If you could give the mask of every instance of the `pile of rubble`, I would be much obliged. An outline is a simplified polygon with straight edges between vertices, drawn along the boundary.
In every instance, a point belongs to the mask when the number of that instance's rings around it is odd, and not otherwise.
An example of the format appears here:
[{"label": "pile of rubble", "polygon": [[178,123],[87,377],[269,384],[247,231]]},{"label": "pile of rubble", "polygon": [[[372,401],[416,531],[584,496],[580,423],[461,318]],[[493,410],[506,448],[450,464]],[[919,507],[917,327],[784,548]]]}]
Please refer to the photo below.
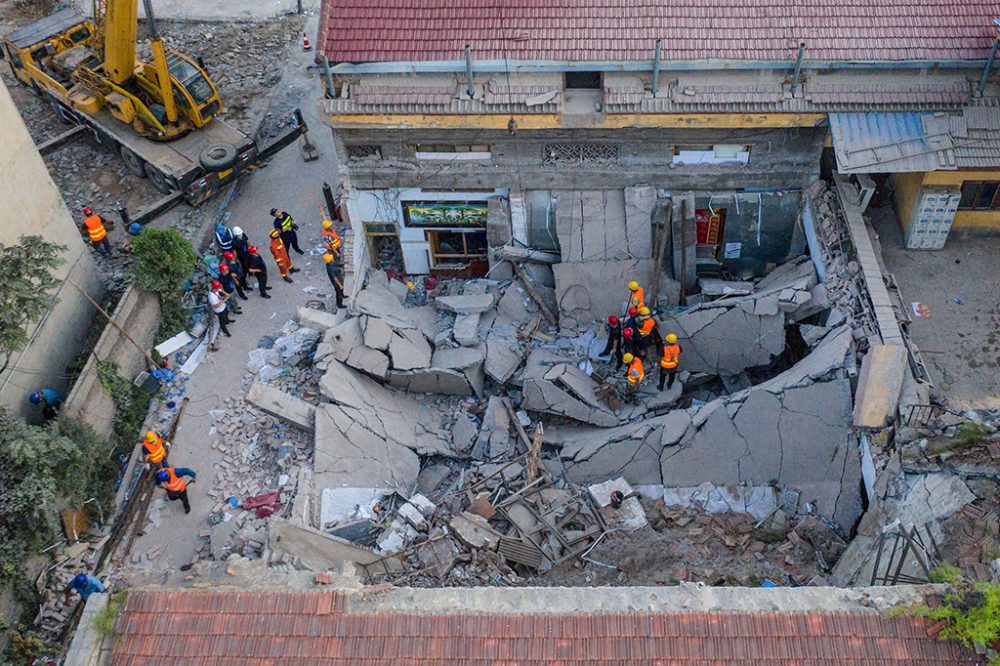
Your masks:
[{"label": "pile of rubble", "polygon": [[[96,566],[102,550],[110,538],[109,534],[100,535],[103,531],[95,533],[87,532],[87,538],[98,537],[93,542],[73,539],[71,543],[63,543],[54,548],[44,551],[50,558],[50,563],[45,566],[34,581],[35,590],[39,593],[39,606],[32,625],[43,639],[54,642],[61,640],[72,617],[74,600],[67,606],[65,600],[65,591],[69,583],[81,572],[93,571]],[[64,522],[67,515],[73,516],[78,514],[85,519],[87,511],[77,512],[68,509],[64,514]]]}]

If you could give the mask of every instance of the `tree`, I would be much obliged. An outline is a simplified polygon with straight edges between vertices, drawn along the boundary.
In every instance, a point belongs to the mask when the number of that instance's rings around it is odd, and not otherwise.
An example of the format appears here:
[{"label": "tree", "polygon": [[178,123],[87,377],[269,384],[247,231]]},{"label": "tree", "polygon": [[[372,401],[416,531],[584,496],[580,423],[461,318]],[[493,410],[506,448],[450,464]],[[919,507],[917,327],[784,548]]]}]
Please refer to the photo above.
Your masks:
[{"label": "tree", "polygon": [[28,325],[41,319],[58,301],[48,293],[60,283],[52,274],[53,270],[64,262],[59,254],[66,250],[65,246],[46,241],[40,236],[21,236],[16,245],[0,245],[0,275],[5,283],[0,293],[0,372],[5,371],[14,354],[28,343]]},{"label": "tree", "polygon": [[164,229],[148,228],[132,241],[133,252],[138,259],[132,266],[135,282],[139,287],[156,293],[161,296],[176,296],[190,276],[197,262],[197,255],[191,243],[174,229]]},{"label": "tree", "polygon": [[175,230],[148,228],[133,240],[133,252],[139,260],[131,265],[138,287],[157,293],[160,303],[161,321],[155,340],[160,341],[175,334],[177,330],[186,327],[187,318],[181,305],[180,291],[197,264],[197,255],[191,243]]}]

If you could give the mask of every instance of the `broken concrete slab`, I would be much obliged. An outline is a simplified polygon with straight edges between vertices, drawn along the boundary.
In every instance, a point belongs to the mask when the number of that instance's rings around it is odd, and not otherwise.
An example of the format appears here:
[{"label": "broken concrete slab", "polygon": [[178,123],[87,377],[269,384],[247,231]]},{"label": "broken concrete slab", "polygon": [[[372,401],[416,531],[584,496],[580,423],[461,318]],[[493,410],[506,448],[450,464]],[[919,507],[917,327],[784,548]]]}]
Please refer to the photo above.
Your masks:
[{"label": "broken concrete slab", "polygon": [[378,284],[370,284],[354,298],[353,308],[360,314],[366,314],[380,319],[393,328],[398,330],[402,329],[415,328],[415,324],[407,310],[392,292],[385,286]]},{"label": "broken concrete slab", "polygon": [[484,367],[486,373],[498,384],[504,384],[512,377],[525,358],[525,351],[523,346],[515,342],[507,342],[491,335],[487,338],[486,347],[486,355]]},{"label": "broken concrete slab", "polygon": [[483,363],[485,356],[484,352],[481,348],[471,347],[460,347],[458,348],[442,348],[435,351],[432,356],[430,365],[433,367],[457,370],[464,370]]},{"label": "broken concrete slab", "polygon": [[547,369],[541,374],[529,374],[527,367],[521,381],[524,397],[522,407],[526,410],[560,415],[586,423],[606,427],[613,427],[619,425],[619,419],[596,396],[597,383],[574,365],[566,363],[559,363]]},{"label": "broken concrete slab", "polygon": [[906,527],[915,526],[922,528],[926,524],[947,518],[960,510],[967,504],[976,500],[976,497],[960,477],[946,473],[936,473],[907,478],[909,490],[898,507],[897,516],[901,524]]},{"label": "broken concrete slab", "polygon": [[883,428],[895,417],[905,374],[909,370],[906,347],[895,345],[873,345],[863,359],[857,387],[853,422],[855,426],[869,428]]},{"label": "broken concrete slab", "polygon": [[445,296],[437,297],[434,301],[435,305],[442,309],[459,314],[477,314],[482,313],[490,309],[494,303],[494,296],[488,292],[481,294],[468,294],[456,296]]},{"label": "broken concrete slab", "polygon": [[471,417],[468,412],[462,411],[455,417],[455,422],[451,428],[451,440],[456,452],[461,453],[466,453],[472,450],[472,445],[479,433],[479,427]]},{"label": "broken concrete slab", "polygon": [[828,327],[818,326],[803,324],[798,326],[800,334],[806,344],[811,348],[815,347],[826,335],[830,330]]},{"label": "broken concrete slab", "polygon": [[[644,509],[635,495],[634,490],[623,478],[619,477],[602,483],[588,486],[588,491],[592,499],[601,510],[609,529],[617,529],[631,532],[648,525]],[[612,495],[618,491],[624,499],[618,508],[612,507]]]},{"label": "broken concrete slab", "polygon": [[357,319],[362,332],[364,345],[370,348],[382,351],[387,351],[393,334],[393,329],[379,318],[367,315],[363,315]]},{"label": "broken concrete slab", "polygon": [[441,331],[443,327],[440,319],[444,316],[440,313],[431,305],[426,305],[411,308],[407,308],[407,312],[418,328],[428,340],[433,340]]},{"label": "broken concrete slab", "polygon": [[269,366],[275,367],[280,366],[282,362],[280,352],[275,349],[254,348],[248,352],[248,360],[246,366],[251,373],[256,374],[260,372],[264,367]]},{"label": "broken concrete slab", "polygon": [[[330,569],[340,569],[346,561],[364,565],[372,563],[382,558],[382,555],[362,546],[305,526],[295,525],[282,518],[275,516],[269,520],[269,535],[268,546],[272,553],[286,553],[290,556],[299,558],[304,566],[315,571],[324,571]],[[394,560],[385,560],[391,570],[402,570],[401,563]]]},{"label": "broken concrete slab", "polygon": [[435,463],[426,466],[420,472],[417,479],[417,490],[426,496],[433,496],[442,483],[450,476],[452,469],[445,464],[441,463]]},{"label": "broken concrete slab", "polygon": [[423,455],[447,455],[452,453],[445,430],[440,421],[440,414],[408,396],[393,392],[364,375],[335,360],[329,365],[319,384],[321,393],[340,406],[349,417],[379,437],[387,438],[398,444],[412,449]]},{"label": "broken concrete slab", "polygon": [[404,303],[409,293],[409,289],[405,283],[395,279],[389,279],[387,286],[388,290],[396,296],[400,303]]},{"label": "broken concrete slab", "polygon": [[404,370],[411,370],[428,367],[431,361],[432,351],[430,344],[419,330],[413,329],[406,329],[399,331],[394,331],[389,343],[388,351],[392,362],[392,368],[397,371]]},{"label": "broken concrete slab", "polygon": [[[614,261],[588,261],[584,263],[563,263],[553,266],[555,281],[555,295],[559,310],[560,326],[565,329],[576,330],[588,327],[596,321],[604,321],[610,314],[623,315],[628,297],[627,283],[632,279],[648,280],[652,272],[653,261],[645,259],[623,259]],[[676,303],[677,286],[664,276],[661,280],[660,295],[669,298],[671,303]]]},{"label": "broken concrete slab", "polygon": [[500,534],[493,530],[485,519],[478,515],[467,512],[462,512],[452,518],[449,522],[449,526],[456,537],[469,548],[480,550],[485,549],[494,550],[499,542]]},{"label": "broken concrete slab", "polygon": [[317,330],[321,332],[339,325],[343,322],[347,315],[346,309],[340,309],[335,313],[330,313],[320,310],[303,307],[297,307],[297,319],[300,325]]},{"label": "broken concrete slab", "polygon": [[319,528],[326,529],[344,521],[352,521],[376,518],[374,507],[386,496],[397,491],[393,488],[326,487],[319,492]]},{"label": "broken concrete slab", "polygon": [[431,367],[405,371],[390,371],[386,379],[391,386],[413,393],[432,393],[448,395],[469,396],[477,393],[463,371]]},{"label": "broken concrete slab", "polygon": [[452,334],[456,342],[463,346],[471,347],[477,345],[481,340],[479,336],[479,327],[481,315],[479,313],[469,314],[462,313],[457,316],[453,327]]},{"label": "broken concrete slab", "polygon": [[727,301],[728,305],[707,304],[677,315],[665,318],[661,325],[662,331],[675,331],[684,350],[680,367],[691,372],[705,372],[713,374],[737,374],[745,369],[770,364],[773,359],[784,351],[785,343],[784,316],[780,314],[758,315],[747,311],[742,305],[755,304],[754,298]]},{"label": "broken concrete slab", "polygon": [[415,483],[420,468],[418,456],[408,447],[377,434],[351,418],[341,407],[334,405],[324,405],[316,409],[314,464],[315,473],[314,484],[321,494],[323,488],[383,488],[398,489],[408,493]]},{"label": "broken concrete slab", "polygon": [[664,487],[663,492],[663,501],[666,506],[676,506],[698,510],[713,514],[720,513],[746,513],[758,520],[762,520],[773,514],[778,507],[776,490],[770,486],[719,486],[709,483],[705,483],[692,487]]},{"label": "broken concrete slab", "polygon": [[286,393],[276,388],[255,381],[248,391],[246,397],[247,402],[259,408],[264,412],[286,421],[302,429],[313,432],[315,407],[301,399]]}]

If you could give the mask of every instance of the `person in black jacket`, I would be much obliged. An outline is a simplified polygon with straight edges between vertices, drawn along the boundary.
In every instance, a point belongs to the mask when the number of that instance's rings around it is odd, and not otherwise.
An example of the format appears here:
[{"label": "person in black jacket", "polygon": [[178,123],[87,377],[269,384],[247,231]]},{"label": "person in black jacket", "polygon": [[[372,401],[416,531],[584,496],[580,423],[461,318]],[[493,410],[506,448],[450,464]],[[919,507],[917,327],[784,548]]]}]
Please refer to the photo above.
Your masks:
[{"label": "person in black jacket", "polygon": [[267,286],[267,270],[266,265],[262,257],[258,253],[258,248],[254,245],[248,246],[248,273],[256,278],[258,282],[260,293],[263,298],[271,298],[266,292],[272,288]]}]

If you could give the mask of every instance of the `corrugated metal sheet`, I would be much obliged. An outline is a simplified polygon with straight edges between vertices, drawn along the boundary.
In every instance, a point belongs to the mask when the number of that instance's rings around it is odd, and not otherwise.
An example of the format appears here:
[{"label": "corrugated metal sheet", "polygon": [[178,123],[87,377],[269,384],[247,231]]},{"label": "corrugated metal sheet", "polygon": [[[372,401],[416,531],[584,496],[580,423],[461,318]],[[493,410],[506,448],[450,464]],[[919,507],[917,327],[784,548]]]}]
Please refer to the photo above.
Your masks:
[{"label": "corrugated metal sheet", "polygon": [[921,172],[956,168],[953,140],[949,132],[933,134],[928,132],[924,125],[924,116],[930,114],[910,113],[830,113],[829,118],[839,172],[844,173],[878,173]]},{"label": "corrugated metal sheet", "polygon": [[656,39],[662,39],[664,60],[694,60],[698,59],[794,61],[799,42],[807,42],[806,58],[824,60],[905,60],[986,59],[995,38],[996,0],[751,0],[471,0],[323,0],[320,46],[332,62],[383,62],[461,60],[467,43],[476,59],[587,61],[634,61],[651,59]]}]

